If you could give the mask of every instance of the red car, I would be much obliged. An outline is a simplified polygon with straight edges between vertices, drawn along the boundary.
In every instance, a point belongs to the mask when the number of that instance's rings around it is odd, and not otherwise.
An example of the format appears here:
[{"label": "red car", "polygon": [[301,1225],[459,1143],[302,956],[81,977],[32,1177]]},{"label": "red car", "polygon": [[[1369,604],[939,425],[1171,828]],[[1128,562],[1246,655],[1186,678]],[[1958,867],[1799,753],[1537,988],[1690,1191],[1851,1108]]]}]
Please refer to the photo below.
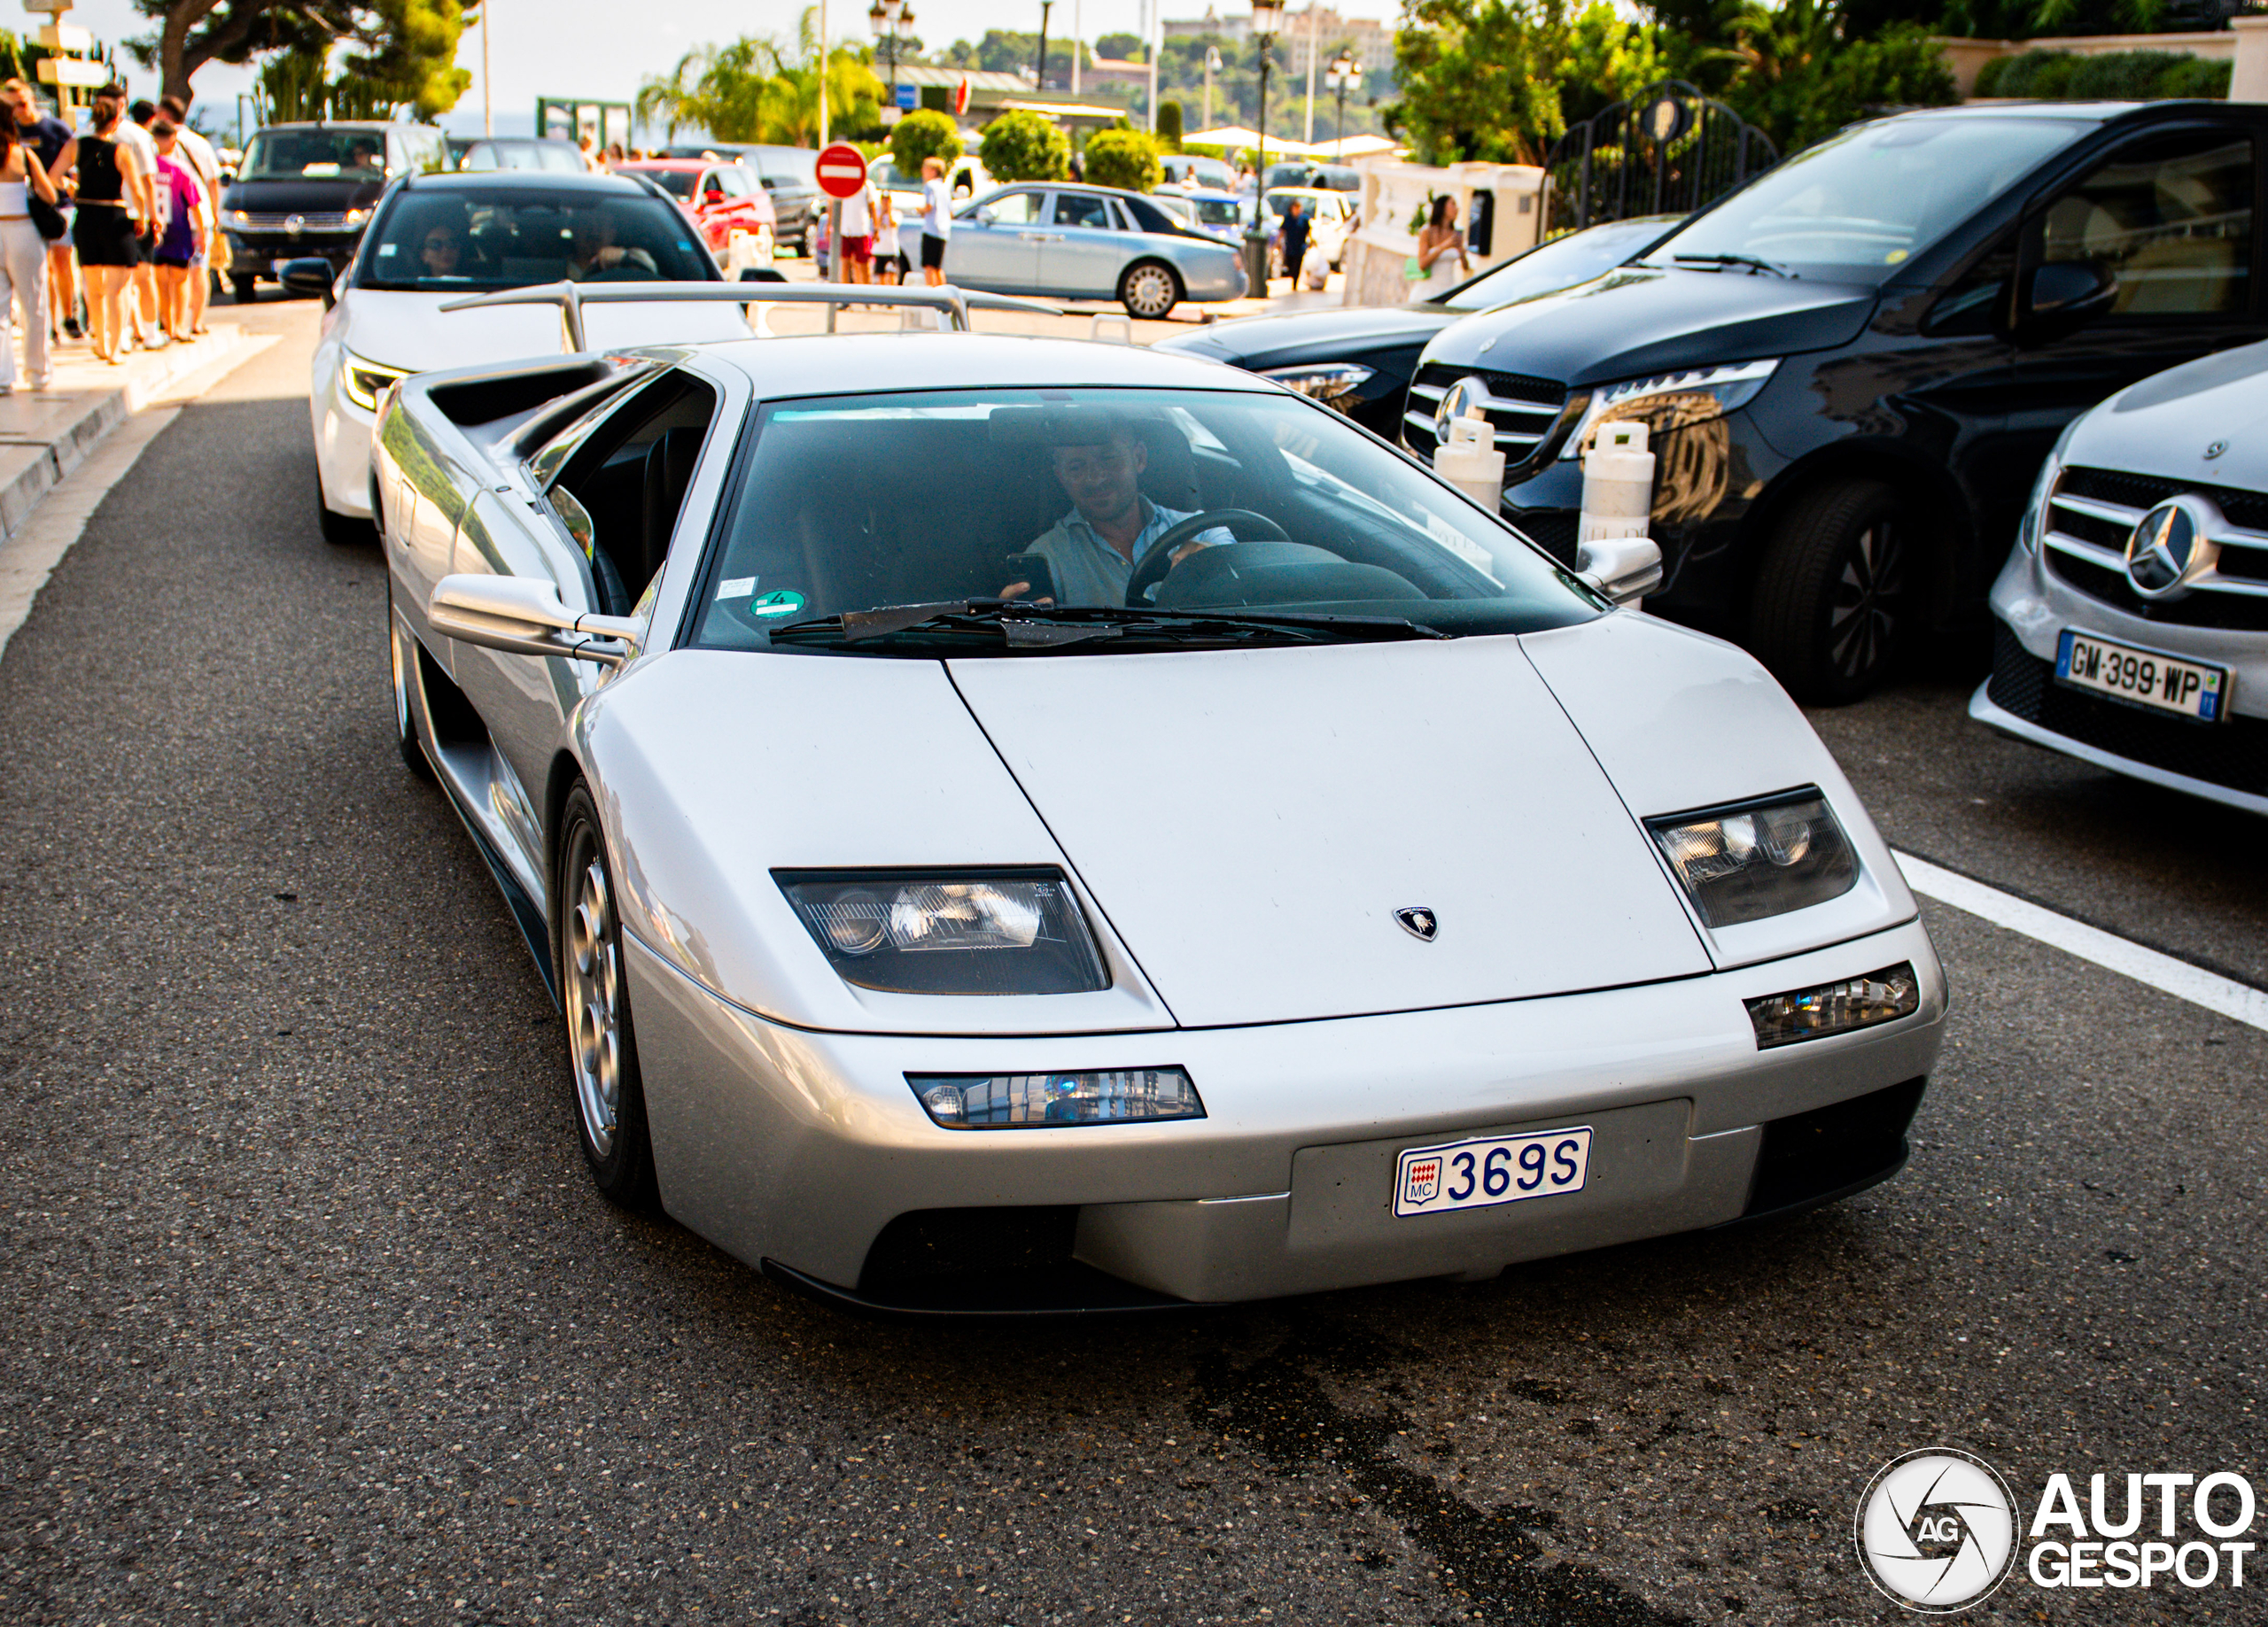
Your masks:
[{"label": "red car", "polygon": [[698,224],[707,245],[721,264],[726,260],[731,233],[736,229],[749,233],[758,241],[757,264],[771,260],[776,216],[773,205],[754,174],[736,162],[664,159],[626,162],[610,167],[616,174],[649,175],[667,190]]}]

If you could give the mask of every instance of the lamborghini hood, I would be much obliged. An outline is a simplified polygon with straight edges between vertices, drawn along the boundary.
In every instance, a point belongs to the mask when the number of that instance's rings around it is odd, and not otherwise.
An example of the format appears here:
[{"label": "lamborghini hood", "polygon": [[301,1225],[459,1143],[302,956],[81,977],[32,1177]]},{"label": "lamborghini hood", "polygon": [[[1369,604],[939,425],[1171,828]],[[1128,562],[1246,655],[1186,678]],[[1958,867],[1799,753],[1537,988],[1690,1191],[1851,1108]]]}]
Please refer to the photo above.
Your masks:
[{"label": "lamborghini hood", "polygon": [[[1671,885],[1610,782],[1513,637],[1301,649],[951,662],[952,682],[1092,898],[1180,1025],[1203,1027],[1326,1018],[1530,997],[1704,973],[1712,964]],[[1436,926],[1430,940],[1396,918],[1398,910],[1422,910]]]}]

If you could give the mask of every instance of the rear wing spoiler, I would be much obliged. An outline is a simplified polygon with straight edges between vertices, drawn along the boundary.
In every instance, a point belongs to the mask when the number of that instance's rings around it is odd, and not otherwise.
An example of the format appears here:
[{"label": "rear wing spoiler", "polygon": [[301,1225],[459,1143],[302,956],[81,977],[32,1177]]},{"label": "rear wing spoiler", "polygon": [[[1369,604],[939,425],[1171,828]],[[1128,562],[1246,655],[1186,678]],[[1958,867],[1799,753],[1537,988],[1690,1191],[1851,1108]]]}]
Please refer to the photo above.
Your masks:
[{"label": "rear wing spoiler", "polygon": [[581,307],[593,304],[680,302],[817,304],[827,306],[827,331],[835,331],[836,309],[849,304],[934,309],[947,313],[951,331],[971,331],[971,309],[1011,310],[1052,316],[1066,314],[1060,308],[1036,300],[956,288],[749,281],[734,283],[653,282],[587,284],[565,280],[465,298],[440,306],[444,312],[517,305],[553,305],[559,307],[571,352],[587,350]]}]

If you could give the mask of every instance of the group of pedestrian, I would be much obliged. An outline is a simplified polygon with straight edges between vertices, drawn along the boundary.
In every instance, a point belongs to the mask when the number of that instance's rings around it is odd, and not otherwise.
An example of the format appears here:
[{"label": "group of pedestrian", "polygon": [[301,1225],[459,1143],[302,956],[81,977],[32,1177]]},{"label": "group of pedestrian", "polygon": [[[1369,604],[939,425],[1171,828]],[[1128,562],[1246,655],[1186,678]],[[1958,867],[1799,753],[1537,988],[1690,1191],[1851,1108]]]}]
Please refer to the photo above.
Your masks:
[{"label": "group of pedestrian", "polygon": [[[43,112],[26,81],[12,78],[1,86],[14,116],[0,122],[0,395],[15,389],[14,312],[23,314],[25,362],[35,391],[51,384],[53,345],[62,337],[87,337],[97,359],[119,365],[129,348],[190,341],[204,332],[211,253],[225,243],[215,230],[220,160],[209,143],[187,125],[185,104],[178,97],[128,103],[125,86],[113,82],[96,92],[83,133]],[[83,330],[77,314],[82,274],[87,319]]]},{"label": "group of pedestrian", "polygon": [[[892,196],[869,181],[858,192],[840,201],[838,222],[840,234],[838,280],[860,284],[896,284],[913,269],[913,258],[906,252]],[[951,228],[951,195],[943,159],[932,156],[923,160],[922,207],[913,221],[920,234],[919,259],[925,283],[934,287],[944,283],[944,252]]]}]

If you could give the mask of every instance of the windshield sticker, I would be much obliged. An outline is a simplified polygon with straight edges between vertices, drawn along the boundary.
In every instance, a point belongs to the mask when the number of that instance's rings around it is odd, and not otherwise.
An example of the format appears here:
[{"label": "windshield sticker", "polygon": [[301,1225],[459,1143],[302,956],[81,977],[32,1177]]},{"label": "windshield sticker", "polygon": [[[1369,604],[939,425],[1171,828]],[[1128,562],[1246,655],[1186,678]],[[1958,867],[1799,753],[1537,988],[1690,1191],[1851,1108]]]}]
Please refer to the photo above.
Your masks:
[{"label": "windshield sticker", "polygon": [[791,616],[804,608],[805,600],[803,595],[791,590],[775,590],[752,599],[748,607],[750,613],[761,618],[775,618]]},{"label": "windshield sticker", "polygon": [[716,598],[718,601],[748,598],[751,596],[759,578],[754,576],[721,580]]},{"label": "windshield sticker", "polygon": [[380,245],[377,252],[379,258],[388,258],[392,256],[396,253],[398,245],[389,243]]}]

